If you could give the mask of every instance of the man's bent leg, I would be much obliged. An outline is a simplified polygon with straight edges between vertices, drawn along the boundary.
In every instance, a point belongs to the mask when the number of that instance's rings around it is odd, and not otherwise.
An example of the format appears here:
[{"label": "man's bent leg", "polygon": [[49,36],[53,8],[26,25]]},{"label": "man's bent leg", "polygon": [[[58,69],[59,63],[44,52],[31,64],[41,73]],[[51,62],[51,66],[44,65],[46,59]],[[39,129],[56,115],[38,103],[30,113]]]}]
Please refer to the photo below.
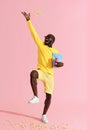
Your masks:
[{"label": "man's bent leg", "polygon": [[33,70],[30,74],[30,81],[33,92],[34,96],[29,102],[30,103],[35,103],[39,102],[38,94],[37,89],[37,84],[38,72],[35,70]]},{"label": "man's bent leg", "polygon": [[33,70],[30,74],[30,81],[33,92],[34,96],[38,96],[37,88],[37,84],[38,72],[35,70]]}]

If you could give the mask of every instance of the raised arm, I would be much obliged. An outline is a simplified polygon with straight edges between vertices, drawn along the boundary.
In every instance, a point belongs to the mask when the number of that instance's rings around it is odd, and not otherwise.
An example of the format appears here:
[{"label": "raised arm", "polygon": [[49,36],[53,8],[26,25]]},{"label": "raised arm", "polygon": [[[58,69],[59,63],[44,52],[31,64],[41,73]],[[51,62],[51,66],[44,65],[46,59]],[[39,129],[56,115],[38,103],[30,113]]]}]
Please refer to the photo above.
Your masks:
[{"label": "raised arm", "polygon": [[42,42],[42,41],[39,37],[33,25],[30,20],[30,13],[22,12],[21,12],[24,16],[26,20],[31,33],[35,42],[38,46],[43,43]]}]

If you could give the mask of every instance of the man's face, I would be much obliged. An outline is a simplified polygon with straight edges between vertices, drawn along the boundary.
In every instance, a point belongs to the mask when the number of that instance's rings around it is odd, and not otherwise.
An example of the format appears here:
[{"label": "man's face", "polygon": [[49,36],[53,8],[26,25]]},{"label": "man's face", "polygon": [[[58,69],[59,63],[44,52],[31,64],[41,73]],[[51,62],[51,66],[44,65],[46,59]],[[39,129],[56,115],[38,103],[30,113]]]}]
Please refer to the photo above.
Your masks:
[{"label": "man's face", "polygon": [[54,42],[52,37],[45,36],[45,42],[44,40],[45,45],[49,46],[47,47],[52,47],[52,46]]}]

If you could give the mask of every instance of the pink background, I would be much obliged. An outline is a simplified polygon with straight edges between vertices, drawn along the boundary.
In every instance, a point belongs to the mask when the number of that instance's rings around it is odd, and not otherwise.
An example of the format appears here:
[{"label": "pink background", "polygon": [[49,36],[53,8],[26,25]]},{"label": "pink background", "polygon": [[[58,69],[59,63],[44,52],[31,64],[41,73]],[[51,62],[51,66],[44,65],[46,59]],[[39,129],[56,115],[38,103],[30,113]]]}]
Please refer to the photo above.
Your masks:
[{"label": "pink background", "polygon": [[[87,70],[86,65],[87,67],[87,50],[86,52],[87,44],[87,0],[60,0],[62,1],[56,0],[42,0],[44,1],[38,0],[36,3],[35,0],[14,0],[16,1],[8,0],[0,0],[0,130],[7,130],[5,129],[13,130],[13,129],[17,130],[21,129],[22,130],[30,130],[35,128],[36,130],[37,124],[42,125],[43,124],[39,121],[42,113],[45,96],[43,92],[43,86],[41,82],[38,83],[38,89],[39,93],[40,103],[35,105],[30,105],[26,102],[33,96],[29,81],[29,75],[30,71],[36,67],[37,59],[37,49],[31,36],[29,31],[25,20],[20,11],[26,11],[31,13],[31,19],[38,33],[43,41],[45,35],[49,33],[53,33],[56,37],[56,41],[54,46],[58,49],[63,56],[64,67],[60,69],[55,69],[55,89],[53,94],[52,103],[50,108],[47,114],[49,119],[49,124],[45,127],[43,129],[49,130],[53,128],[53,130],[59,130],[59,129],[63,130],[65,126],[67,130],[86,130],[87,128]],[[42,130],[41,125],[40,129]]]}]

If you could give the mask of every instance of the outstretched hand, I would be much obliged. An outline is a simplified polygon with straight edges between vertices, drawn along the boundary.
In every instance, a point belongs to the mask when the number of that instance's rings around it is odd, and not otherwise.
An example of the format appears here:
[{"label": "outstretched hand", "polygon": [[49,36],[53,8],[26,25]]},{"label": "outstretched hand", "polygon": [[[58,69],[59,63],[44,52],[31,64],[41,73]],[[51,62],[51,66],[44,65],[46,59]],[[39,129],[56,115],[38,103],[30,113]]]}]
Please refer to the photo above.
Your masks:
[{"label": "outstretched hand", "polygon": [[22,12],[21,12],[24,16],[27,21],[31,20],[30,19],[30,13]]}]

